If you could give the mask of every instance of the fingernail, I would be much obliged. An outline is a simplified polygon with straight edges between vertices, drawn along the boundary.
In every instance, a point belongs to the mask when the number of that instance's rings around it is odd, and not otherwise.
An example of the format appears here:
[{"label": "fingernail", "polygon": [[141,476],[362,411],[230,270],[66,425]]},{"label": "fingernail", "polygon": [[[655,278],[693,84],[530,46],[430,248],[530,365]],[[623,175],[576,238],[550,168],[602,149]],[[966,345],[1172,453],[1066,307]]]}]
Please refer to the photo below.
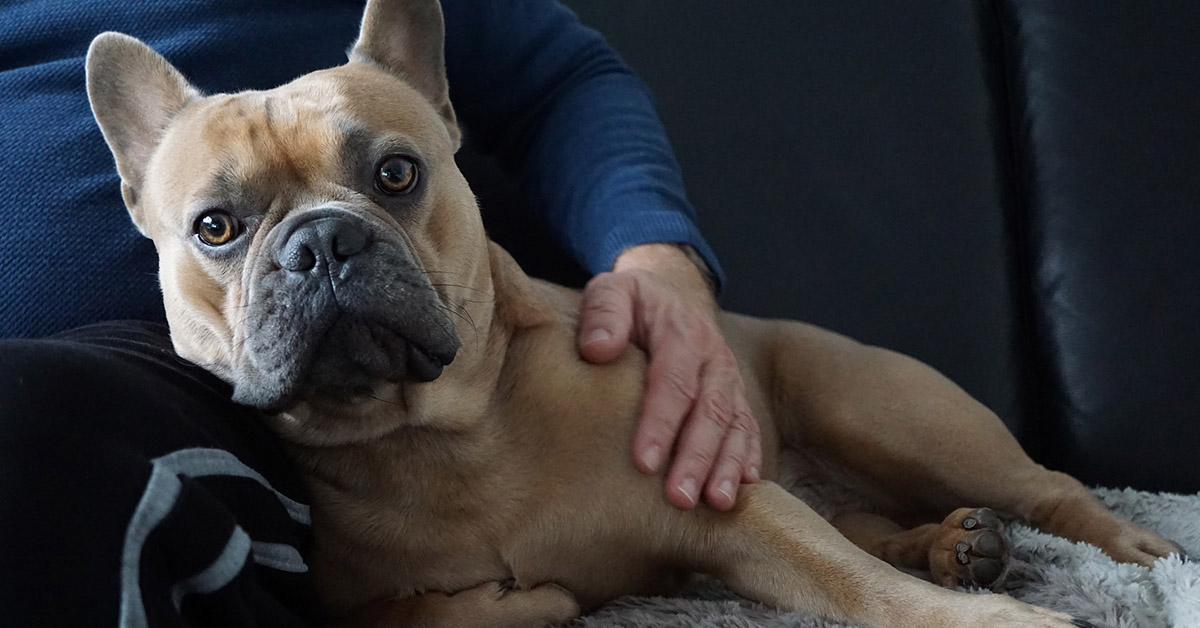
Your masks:
[{"label": "fingernail", "polygon": [[760,472],[758,467],[750,467],[750,475],[753,481],[758,481],[760,478]]},{"label": "fingernail", "polygon": [[691,504],[695,504],[696,500],[695,496],[696,492],[696,484],[695,480],[689,477],[682,481],[678,487],[678,489],[688,500]]},{"label": "fingernail", "polygon": [[612,338],[612,334],[607,329],[597,328],[590,332],[585,339],[584,344],[591,344],[591,343],[608,341]]},{"label": "fingernail", "polygon": [[662,457],[662,449],[656,445],[652,445],[644,450],[641,457],[643,464],[649,471],[654,472],[658,470]]},{"label": "fingernail", "polygon": [[728,498],[732,501],[734,500],[733,491],[733,485],[731,481],[725,479],[718,488],[718,492],[722,494]]}]

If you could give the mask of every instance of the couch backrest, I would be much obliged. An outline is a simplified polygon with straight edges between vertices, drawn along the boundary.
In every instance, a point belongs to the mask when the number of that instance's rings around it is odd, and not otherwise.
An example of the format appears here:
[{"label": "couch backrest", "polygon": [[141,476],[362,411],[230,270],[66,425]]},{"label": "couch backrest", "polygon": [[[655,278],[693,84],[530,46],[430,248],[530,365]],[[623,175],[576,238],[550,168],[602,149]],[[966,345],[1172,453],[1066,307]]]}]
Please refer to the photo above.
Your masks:
[{"label": "couch backrest", "polygon": [[653,89],[707,234],[729,274],[726,307],[756,314],[799,318],[917,356],[946,373],[1001,415],[1039,459],[1095,482],[1181,490],[1200,490],[1200,470],[1190,457],[1200,446],[1200,324],[1200,155],[1200,2],[1104,3],[1054,0],[879,3],[869,0],[731,3],[714,0],[567,0],[586,22],[601,30]]}]

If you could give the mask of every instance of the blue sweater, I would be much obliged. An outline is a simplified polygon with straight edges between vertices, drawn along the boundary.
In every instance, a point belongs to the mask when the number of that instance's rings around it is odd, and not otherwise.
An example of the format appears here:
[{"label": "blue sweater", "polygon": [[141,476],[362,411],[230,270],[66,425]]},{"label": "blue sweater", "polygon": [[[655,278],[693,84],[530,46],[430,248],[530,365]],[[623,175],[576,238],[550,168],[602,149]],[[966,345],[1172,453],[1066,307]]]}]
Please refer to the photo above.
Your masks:
[{"label": "blue sweater", "polygon": [[[133,229],[123,209],[113,161],[89,112],[84,86],[83,58],[92,36],[115,29],[141,38],[177,65],[198,87],[207,92],[271,88],[306,72],[344,62],[346,49],[356,36],[363,5],[362,0],[197,0],[61,1],[34,0],[0,5],[0,199],[0,337],[42,335],[93,321],[118,318],[162,319],[153,246]],[[679,242],[694,247],[720,279],[720,267],[696,228],[677,165],[647,90],[597,32],[581,25],[573,13],[552,0],[445,0],[447,61],[452,98],[469,143],[496,158],[520,183],[526,201],[544,217],[561,245],[593,273],[609,269],[620,250],[644,242]]]}]

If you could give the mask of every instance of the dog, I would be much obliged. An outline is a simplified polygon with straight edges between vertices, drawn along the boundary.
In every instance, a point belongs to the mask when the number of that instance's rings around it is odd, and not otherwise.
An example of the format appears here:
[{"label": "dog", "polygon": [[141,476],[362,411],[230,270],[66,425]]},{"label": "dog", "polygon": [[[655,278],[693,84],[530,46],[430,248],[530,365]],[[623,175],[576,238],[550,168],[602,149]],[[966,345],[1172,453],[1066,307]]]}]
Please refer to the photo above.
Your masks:
[{"label": "dog", "polygon": [[[1180,548],[1110,512],[1075,479],[1033,463],[997,417],[940,374],[913,359],[805,324],[722,314],[722,330],[738,359],[752,412],[761,421],[764,481],[746,486],[732,511],[675,509],[661,495],[662,478],[643,475],[628,460],[645,381],[646,357],[633,348],[606,366],[582,362],[575,345],[581,296],[575,291],[531,278],[485,234],[474,195],[453,160],[461,139],[445,80],[442,15],[436,0],[370,0],[347,64],[301,77],[273,90],[204,96],[160,55],[132,37],[109,32],[95,38],[87,56],[87,88],[95,117],[115,158],[125,203],[137,228],[154,241],[172,342],[178,353],[232,384],[235,401],[262,408],[302,469],[311,490],[314,545],[307,559],[325,607],[344,626],[521,627],[561,623],[622,594],[671,593],[693,572],[719,576],[743,597],[874,628],[1063,628],[1087,622],[995,594],[971,595],[948,588],[962,583],[988,587],[1002,579],[1008,554],[996,511],[1019,517],[1053,534],[1097,545],[1117,560],[1148,565]],[[831,482],[854,489],[869,506],[828,520],[772,482],[781,445],[789,445]],[[896,567],[929,572],[924,581]]]}]

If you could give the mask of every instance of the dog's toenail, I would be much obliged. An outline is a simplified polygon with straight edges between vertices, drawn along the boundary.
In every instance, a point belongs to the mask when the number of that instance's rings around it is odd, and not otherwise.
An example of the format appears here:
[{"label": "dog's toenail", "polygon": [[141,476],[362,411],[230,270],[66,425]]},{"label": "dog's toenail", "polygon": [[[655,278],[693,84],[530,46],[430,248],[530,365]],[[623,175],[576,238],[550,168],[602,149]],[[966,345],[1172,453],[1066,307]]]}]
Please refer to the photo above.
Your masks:
[{"label": "dog's toenail", "polygon": [[978,520],[973,517],[966,517],[962,523],[962,527],[969,530],[975,528],[978,524]]},{"label": "dog's toenail", "polygon": [[970,545],[965,541],[960,541],[955,544],[955,551],[958,553],[964,553],[970,549]]},{"label": "dog's toenail", "polygon": [[958,552],[956,555],[956,559],[959,564],[965,565],[969,563],[969,559],[968,555],[964,552]]},{"label": "dog's toenail", "polygon": [[1079,628],[1096,628],[1094,624],[1086,620],[1077,617],[1072,619],[1071,623]]}]

